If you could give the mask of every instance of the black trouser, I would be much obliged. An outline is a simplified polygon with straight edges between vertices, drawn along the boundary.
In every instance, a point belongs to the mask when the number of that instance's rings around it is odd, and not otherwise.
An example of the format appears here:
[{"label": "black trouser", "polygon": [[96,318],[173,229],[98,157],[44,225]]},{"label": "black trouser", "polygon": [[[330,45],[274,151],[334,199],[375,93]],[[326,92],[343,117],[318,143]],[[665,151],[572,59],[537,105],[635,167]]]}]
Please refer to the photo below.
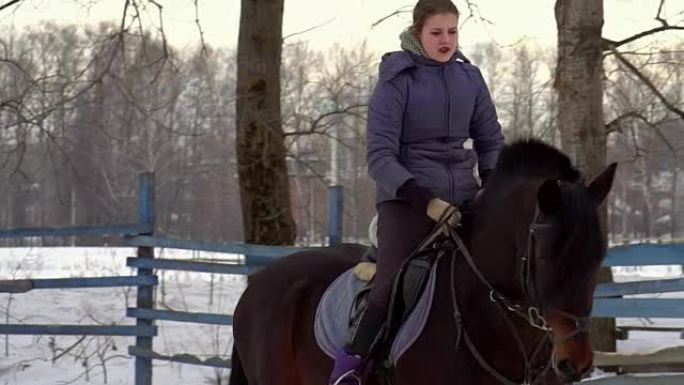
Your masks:
[{"label": "black trouser", "polygon": [[371,345],[384,321],[387,314],[394,279],[404,261],[409,257],[411,253],[430,232],[435,224],[427,215],[424,209],[416,209],[407,202],[399,201],[387,201],[378,204],[378,216],[377,235],[378,243],[376,272],[373,286],[369,295],[369,304],[361,318],[346,347],[351,353],[366,356]]}]

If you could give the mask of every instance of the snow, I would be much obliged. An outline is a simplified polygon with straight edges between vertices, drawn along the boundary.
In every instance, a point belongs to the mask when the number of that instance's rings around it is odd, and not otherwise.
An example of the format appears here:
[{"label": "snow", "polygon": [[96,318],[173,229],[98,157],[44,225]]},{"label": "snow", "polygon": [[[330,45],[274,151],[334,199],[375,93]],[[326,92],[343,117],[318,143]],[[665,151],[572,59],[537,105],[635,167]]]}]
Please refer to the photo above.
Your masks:
[{"label": "snow", "polygon": [[[134,337],[88,337],[65,355],[63,351],[79,340],[80,336],[9,336],[8,347],[9,356],[5,356],[5,336],[0,336],[0,385],[29,385],[104,384],[106,375],[107,384],[133,384],[134,359],[127,356],[127,347],[135,344]],[[93,289],[36,290],[21,294],[0,294],[0,315],[10,317],[8,323],[41,324],[104,324],[133,325],[134,319],[125,318],[125,309],[135,305],[135,288],[97,288]],[[136,270],[125,267],[125,258],[135,256],[135,248],[101,248],[0,248],[0,279],[84,277],[134,275]],[[214,297],[210,304],[209,296],[212,274],[166,271],[158,273],[160,281],[156,294],[157,307],[175,310],[227,314],[231,314],[246,283],[245,276],[214,275]],[[163,354],[190,353],[203,358],[217,355],[227,359],[231,354],[232,332],[230,327],[158,321],[159,333],[154,340],[154,350]],[[158,385],[213,384],[227,384],[228,370],[173,363],[154,360],[153,383]],[[646,332],[630,332],[630,340],[618,341],[618,350],[625,353],[654,351],[666,347],[684,345],[678,333]],[[681,266],[660,266],[656,267],[626,267],[613,269],[616,281],[682,277]],[[237,255],[157,249],[156,257],[191,259],[237,259]],[[618,319],[618,325],[651,325],[684,327],[684,319]],[[666,296],[684,296],[683,292]]]},{"label": "snow", "polygon": [[[135,345],[134,337],[89,337],[69,353],[52,362],[53,357],[60,354],[55,348],[65,349],[79,340],[79,336],[9,336],[9,356],[5,358],[5,336],[0,336],[0,385],[103,384],[105,375],[98,352],[105,361],[107,384],[132,384],[134,380],[134,359],[127,356],[128,345]],[[136,320],[125,317],[125,308],[135,306],[135,288],[95,288],[91,289],[37,290],[11,296],[10,323],[51,324],[104,324],[133,325]],[[134,275],[135,271],[125,266],[126,257],[136,256],[134,248],[9,248],[0,250],[0,279],[25,278],[51,278]],[[232,314],[238,298],[245,286],[245,276],[215,275],[214,300],[209,304],[211,274],[167,271],[159,274],[160,283],[156,295],[158,307],[172,310]],[[154,350],[163,354],[191,353],[203,359],[217,355],[227,359],[231,354],[232,334],[230,326],[220,326],[158,321],[159,331],[154,340]],[[197,384],[218,384],[215,379],[218,375],[226,385],[229,374],[227,370],[154,360],[153,383],[166,385]],[[156,256],[166,258],[236,259],[237,255],[161,250],[156,250]],[[0,313],[5,316],[10,294],[0,294]],[[86,376],[85,356],[90,356],[87,361],[88,372]]]}]

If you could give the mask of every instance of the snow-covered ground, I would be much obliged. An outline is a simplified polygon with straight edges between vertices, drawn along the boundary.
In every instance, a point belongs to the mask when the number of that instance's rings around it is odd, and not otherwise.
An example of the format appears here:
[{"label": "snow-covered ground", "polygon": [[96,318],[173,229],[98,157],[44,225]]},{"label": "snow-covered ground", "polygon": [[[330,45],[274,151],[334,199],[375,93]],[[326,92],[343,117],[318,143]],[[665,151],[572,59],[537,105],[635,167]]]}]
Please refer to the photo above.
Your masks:
[{"label": "snow-covered ground", "polygon": [[[65,353],[67,349],[80,340],[78,336],[10,336],[7,348],[9,355],[5,355],[5,337],[0,335],[0,385],[105,384],[112,384],[133,384],[134,359],[127,356],[128,345],[135,345],[134,337],[87,337],[71,350]],[[125,318],[125,307],[135,307],[135,288],[96,288],[92,289],[38,290],[16,295],[0,294],[0,313],[4,323],[9,313],[9,323],[42,324],[105,324],[132,325],[135,319]],[[12,248],[0,250],[0,279],[25,278],[53,278],[134,275],[136,270],[125,267],[125,258],[135,256],[135,248]],[[183,311],[231,314],[246,283],[244,276],[214,275],[214,295],[211,303],[209,296],[212,279],[211,274],[167,271],[158,273],[160,280],[156,295],[158,307]],[[212,356],[230,357],[232,343],[231,327],[159,321],[158,335],[154,340],[154,351],[164,354],[190,353],[203,359]],[[153,384],[165,385],[206,384],[227,384],[228,370],[172,363],[154,360]],[[169,258],[236,259],[235,255],[157,250],[157,257]]]},{"label": "snow-covered ground", "polygon": [[[134,344],[134,337],[87,337],[82,341],[77,336],[10,336],[7,341],[4,336],[0,336],[0,385],[105,384],[124,384],[133,384],[134,360],[127,356],[127,347]],[[107,288],[100,289],[38,290],[16,295],[0,294],[0,313],[3,322],[31,324],[105,324],[132,325],[134,320],[125,317],[125,308],[135,306],[135,288]],[[81,277],[132,275],[136,272],[125,266],[125,258],[136,255],[134,248],[0,248],[0,279]],[[246,282],[245,277],[196,273],[167,271],[158,273],[161,281],[156,293],[157,307],[185,311],[231,314]],[[232,344],[231,327],[224,327],[159,321],[159,335],[154,340],[154,350],[163,354],[190,353],[201,358],[212,356],[229,357]],[[217,369],[158,361],[154,361],[154,385],[227,384],[228,371]],[[617,342],[621,352],[645,352],[669,346],[684,345],[684,341],[675,333],[631,332],[629,340]],[[681,267],[616,268],[616,280],[621,281],[638,279],[682,276]],[[158,257],[168,258],[235,259],[234,255],[163,250],[155,250]],[[684,326],[684,320],[650,319],[619,319],[618,324]],[[213,299],[208,295],[213,281]]]}]

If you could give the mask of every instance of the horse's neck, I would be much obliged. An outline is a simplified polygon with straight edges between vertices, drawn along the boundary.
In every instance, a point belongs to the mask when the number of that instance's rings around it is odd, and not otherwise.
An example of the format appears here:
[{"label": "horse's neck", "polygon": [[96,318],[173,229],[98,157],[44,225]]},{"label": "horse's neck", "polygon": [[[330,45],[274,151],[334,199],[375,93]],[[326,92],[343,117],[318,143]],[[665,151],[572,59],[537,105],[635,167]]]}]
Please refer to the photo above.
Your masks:
[{"label": "horse's neck", "polygon": [[455,278],[451,280],[452,268],[450,259],[444,259],[439,267],[436,300],[440,303],[433,307],[434,325],[451,328],[452,332],[445,335],[458,334],[458,323],[454,316],[454,306],[457,306],[461,321],[461,346],[452,352],[455,358],[460,354],[472,354],[463,338],[466,332],[473,344],[489,363],[495,364],[496,369],[510,378],[518,378],[524,374],[520,371],[524,364],[524,360],[513,333],[517,333],[522,340],[528,355],[538,343],[540,335],[523,322],[522,319],[491,301],[488,288],[473,274],[469,265],[463,261],[462,257],[453,256],[458,259],[454,269]]},{"label": "horse's neck", "polygon": [[529,219],[534,208],[535,201],[531,192],[534,186],[529,183],[518,183],[494,196],[488,196],[481,206],[482,212],[478,212],[475,218],[470,239],[470,249],[474,259],[483,275],[497,288],[513,296],[520,295],[520,261],[526,249],[526,236],[529,225]]},{"label": "horse's neck", "polygon": [[[498,196],[491,196],[485,211],[477,214],[470,236],[470,249],[474,261],[484,278],[498,291],[510,298],[517,300],[523,300],[521,277],[521,258],[527,250],[526,236],[536,203],[536,184],[527,182],[513,185]],[[473,272],[473,268],[461,258],[455,272],[457,278],[454,286],[460,305],[464,324],[471,334],[475,343],[486,347],[490,343],[496,343],[512,357],[522,358],[519,345],[514,340],[513,329],[519,335],[528,351],[536,346],[543,334],[532,328],[520,317],[499,304],[492,302],[488,285],[482,282],[479,276]],[[442,281],[442,290],[450,290],[450,283]],[[442,269],[449,270],[449,266],[443,266]],[[444,273],[442,277],[451,275]]]}]

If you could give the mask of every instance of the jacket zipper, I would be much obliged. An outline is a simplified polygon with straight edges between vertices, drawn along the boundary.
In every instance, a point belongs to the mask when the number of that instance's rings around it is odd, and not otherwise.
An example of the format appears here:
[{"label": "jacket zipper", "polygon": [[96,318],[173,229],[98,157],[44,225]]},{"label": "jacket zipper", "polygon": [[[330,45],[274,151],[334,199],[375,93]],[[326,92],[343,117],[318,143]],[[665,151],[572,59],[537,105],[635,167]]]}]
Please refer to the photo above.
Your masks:
[{"label": "jacket zipper", "polygon": [[446,109],[445,107],[446,114],[445,119],[446,125],[445,129],[446,129],[445,137],[447,138],[449,137],[450,117],[450,94],[448,84],[447,84],[445,72],[446,66],[441,67],[441,75],[446,95]]},{"label": "jacket zipper", "polygon": [[[446,72],[446,66],[441,67],[441,75],[446,95],[446,109],[445,107],[446,115],[445,119],[446,127],[445,139],[449,137],[450,119],[450,94],[448,85],[446,79],[445,70]],[[454,179],[452,175],[451,170],[447,161],[445,161],[444,164],[447,173],[449,184],[449,198],[448,196],[449,203],[453,202],[453,189]]]}]

